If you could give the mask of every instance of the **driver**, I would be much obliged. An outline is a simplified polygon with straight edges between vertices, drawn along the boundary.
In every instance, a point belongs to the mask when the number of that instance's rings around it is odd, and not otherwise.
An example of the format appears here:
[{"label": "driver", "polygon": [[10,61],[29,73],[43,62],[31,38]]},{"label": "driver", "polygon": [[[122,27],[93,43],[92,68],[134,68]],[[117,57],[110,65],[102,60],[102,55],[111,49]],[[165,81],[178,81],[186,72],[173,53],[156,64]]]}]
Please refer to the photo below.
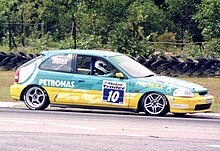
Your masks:
[{"label": "driver", "polygon": [[97,60],[95,63],[94,67],[95,71],[98,75],[105,75],[111,72],[107,69],[108,66],[105,62],[101,60]]}]

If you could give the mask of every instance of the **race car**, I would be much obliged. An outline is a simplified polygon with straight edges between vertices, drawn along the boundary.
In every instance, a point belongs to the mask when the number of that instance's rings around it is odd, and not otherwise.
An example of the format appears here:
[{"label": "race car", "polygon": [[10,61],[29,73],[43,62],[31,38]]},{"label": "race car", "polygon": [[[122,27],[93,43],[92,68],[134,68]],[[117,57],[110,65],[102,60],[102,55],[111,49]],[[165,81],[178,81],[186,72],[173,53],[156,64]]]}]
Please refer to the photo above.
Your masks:
[{"label": "race car", "polygon": [[86,108],[107,109],[126,110],[138,112],[143,112],[147,115],[163,116],[170,112],[176,114],[181,114],[201,112],[206,112],[210,111],[211,106],[214,100],[214,96],[209,95],[208,90],[202,86],[189,82],[164,76],[159,76],[147,68],[126,55],[117,52],[94,50],[58,50],[54,51],[43,51],[41,55],[24,64],[17,69],[15,76],[15,82],[10,88],[10,93],[13,99],[23,101],[27,107],[32,110],[45,110],[49,105],[61,107],[77,107]]}]

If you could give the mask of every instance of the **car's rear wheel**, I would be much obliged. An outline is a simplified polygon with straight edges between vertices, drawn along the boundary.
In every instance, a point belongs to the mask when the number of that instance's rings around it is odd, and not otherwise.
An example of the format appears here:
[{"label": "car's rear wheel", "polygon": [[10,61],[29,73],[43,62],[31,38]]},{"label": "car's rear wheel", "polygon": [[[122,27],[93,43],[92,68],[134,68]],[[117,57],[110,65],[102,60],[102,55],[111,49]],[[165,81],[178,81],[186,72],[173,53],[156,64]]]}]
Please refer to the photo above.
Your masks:
[{"label": "car's rear wheel", "polygon": [[41,88],[37,86],[34,86],[27,88],[24,94],[24,102],[27,107],[32,110],[43,110],[47,108],[49,104],[49,99],[47,94],[44,89]]},{"label": "car's rear wheel", "polygon": [[146,115],[163,116],[165,116],[168,112],[168,105],[166,97],[162,94],[154,92],[154,93],[147,94],[143,97],[142,102],[142,107]]}]

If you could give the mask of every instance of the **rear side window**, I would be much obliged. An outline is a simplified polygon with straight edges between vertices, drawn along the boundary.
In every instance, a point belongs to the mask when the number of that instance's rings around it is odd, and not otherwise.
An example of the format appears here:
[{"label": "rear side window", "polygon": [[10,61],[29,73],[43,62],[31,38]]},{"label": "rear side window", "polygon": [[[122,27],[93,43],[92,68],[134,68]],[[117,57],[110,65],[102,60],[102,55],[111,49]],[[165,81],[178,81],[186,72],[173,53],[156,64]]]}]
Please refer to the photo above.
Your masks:
[{"label": "rear side window", "polygon": [[41,55],[35,58],[34,58],[31,60],[22,65],[21,66],[21,67],[25,67],[31,64],[39,59],[41,59],[44,55],[41,54]]},{"label": "rear side window", "polygon": [[40,69],[45,70],[61,72],[65,72],[69,73],[73,71],[72,68],[72,63],[73,55],[71,54],[58,54],[60,55],[55,55],[49,58],[40,65]]}]

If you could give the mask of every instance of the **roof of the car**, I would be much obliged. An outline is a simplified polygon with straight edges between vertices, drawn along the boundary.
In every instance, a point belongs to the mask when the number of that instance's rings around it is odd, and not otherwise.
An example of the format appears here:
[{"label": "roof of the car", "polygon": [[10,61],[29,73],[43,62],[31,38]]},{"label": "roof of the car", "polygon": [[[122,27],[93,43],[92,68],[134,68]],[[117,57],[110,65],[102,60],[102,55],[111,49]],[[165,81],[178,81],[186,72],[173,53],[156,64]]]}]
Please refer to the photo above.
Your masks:
[{"label": "roof of the car", "polygon": [[99,50],[81,50],[73,49],[70,49],[66,50],[60,50],[46,51],[42,51],[41,53],[46,55],[51,54],[53,55],[56,54],[70,53],[83,55],[96,56],[102,57],[107,56],[107,57],[111,56],[122,55],[121,53],[109,51]]}]

